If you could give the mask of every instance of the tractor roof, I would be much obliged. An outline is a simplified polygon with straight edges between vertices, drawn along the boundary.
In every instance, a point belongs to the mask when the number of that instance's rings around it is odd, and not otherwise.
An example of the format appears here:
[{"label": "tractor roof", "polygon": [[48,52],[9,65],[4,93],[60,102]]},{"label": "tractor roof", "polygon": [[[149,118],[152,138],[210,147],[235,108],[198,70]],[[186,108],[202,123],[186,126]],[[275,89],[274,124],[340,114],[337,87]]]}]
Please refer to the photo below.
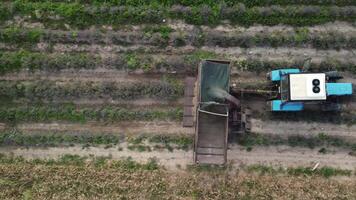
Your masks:
[{"label": "tractor roof", "polygon": [[289,74],[290,100],[293,101],[297,101],[318,100],[326,100],[326,87],[325,83],[326,81],[326,77],[324,73],[302,73],[298,74]]}]

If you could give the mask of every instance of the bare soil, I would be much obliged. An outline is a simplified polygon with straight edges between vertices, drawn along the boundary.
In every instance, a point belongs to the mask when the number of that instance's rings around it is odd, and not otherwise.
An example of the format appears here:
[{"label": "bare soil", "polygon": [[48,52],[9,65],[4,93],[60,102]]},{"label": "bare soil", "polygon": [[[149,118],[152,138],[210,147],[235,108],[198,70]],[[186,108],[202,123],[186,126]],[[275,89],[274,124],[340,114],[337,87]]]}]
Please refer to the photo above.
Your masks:
[{"label": "bare soil", "polygon": [[292,135],[311,136],[317,137],[320,132],[329,136],[334,136],[338,137],[343,138],[349,141],[356,141],[356,126],[349,126],[344,124],[340,125],[327,123],[321,123],[311,122],[311,123],[291,121],[286,122],[286,121],[281,122],[277,121],[270,121],[272,120],[265,121],[258,119],[251,119],[252,128],[251,126],[251,132],[256,133],[270,135],[274,135],[283,136],[287,137]]}]

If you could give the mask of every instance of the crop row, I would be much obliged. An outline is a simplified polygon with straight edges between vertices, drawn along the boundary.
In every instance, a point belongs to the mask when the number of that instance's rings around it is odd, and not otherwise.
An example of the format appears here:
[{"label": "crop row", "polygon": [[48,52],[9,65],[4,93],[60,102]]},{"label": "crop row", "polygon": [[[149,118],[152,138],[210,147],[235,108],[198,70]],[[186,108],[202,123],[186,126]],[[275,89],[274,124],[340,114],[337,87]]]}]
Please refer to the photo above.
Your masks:
[{"label": "crop row", "polygon": [[17,81],[0,81],[0,96],[5,99],[12,100],[26,99],[32,102],[37,101],[49,101],[68,100],[72,100],[81,98],[86,99],[97,99],[99,98],[117,100],[132,100],[146,97],[167,100],[175,100],[183,95],[183,85],[177,80],[170,78],[166,78],[159,82],[149,82],[125,83],[127,84],[112,82],[79,82],[74,81],[61,83],[50,81],[33,81],[29,82]]},{"label": "crop row", "polygon": [[78,144],[80,144],[86,147],[102,145],[105,145],[105,147],[111,147],[114,145],[119,145],[119,150],[121,149],[120,144],[127,141],[128,147],[139,147],[144,146],[142,142],[146,142],[152,145],[156,149],[166,149],[170,150],[177,149],[183,149],[187,150],[193,145],[192,137],[188,136],[176,135],[143,135],[135,138],[129,137],[125,137],[125,135],[105,134],[92,134],[88,133],[82,134],[69,133],[65,134],[55,133],[34,133],[28,134],[15,130],[7,130],[9,131],[0,132],[0,146],[32,146],[36,147],[43,146],[41,147],[72,146]]},{"label": "crop row", "polygon": [[26,134],[16,131],[10,131],[8,132],[4,132],[0,133],[0,145],[5,146],[46,146],[44,147],[51,146],[65,146],[69,145],[70,146],[76,144],[83,144],[92,146],[99,145],[114,145],[120,143],[120,137],[113,135],[105,134],[107,135],[97,134],[93,135],[83,134],[78,135],[70,134],[65,135],[56,133],[40,134]]},{"label": "crop row", "polygon": [[[343,139],[337,137],[329,136],[324,133],[319,133],[317,136],[307,137],[300,135],[292,135],[287,137],[287,138],[279,136],[266,136],[254,133],[247,135],[238,137],[237,142],[243,146],[246,146],[247,148],[251,148],[254,146],[259,146],[282,145],[288,145],[294,147],[307,147],[313,149],[317,147],[323,147],[319,150],[323,151],[325,148],[332,147],[336,147],[348,149],[355,154],[356,152],[356,144]],[[319,152],[322,153],[324,152]]]},{"label": "crop row", "polygon": [[[156,4],[168,6],[178,5],[189,6],[195,6],[208,5],[212,6],[218,3],[214,0],[104,0],[106,1],[98,0],[65,0],[65,2],[72,3],[78,3],[96,5],[100,6],[101,5],[126,6],[156,5]],[[234,6],[240,4],[244,4],[248,7],[260,6],[277,5],[335,5],[339,6],[356,5],[356,2],[352,0],[291,0],[220,0],[219,3],[222,3],[228,6]],[[24,2],[41,2],[38,0],[21,0]],[[47,0],[50,2],[63,2],[63,0]],[[0,0],[5,2],[9,2],[9,0]]]},{"label": "crop row", "polygon": [[35,122],[62,121],[79,122],[94,121],[103,121],[110,122],[139,120],[147,121],[156,120],[181,120],[182,116],[182,110],[179,108],[163,109],[134,109],[115,107],[109,107],[93,108],[89,107],[83,108],[77,108],[71,105],[36,105],[30,106],[14,106],[13,107],[5,106],[0,106],[0,121],[13,123],[20,122],[26,122],[30,121]]},{"label": "crop row", "polygon": [[0,41],[5,43],[10,44],[16,45],[20,47],[25,47],[33,45],[39,42],[46,42],[50,44],[57,43],[61,43],[66,44],[66,43],[89,44],[113,44],[126,46],[136,44],[149,45],[166,46],[168,45],[169,35],[173,30],[167,26],[157,26],[147,27],[141,32],[123,32],[107,31],[103,32],[99,30],[93,31],[67,31],[49,30],[45,30],[37,28],[27,29],[29,28],[22,28],[15,26],[11,26],[0,30]]},{"label": "crop row", "polygon": [[189,32],[171,33],[175,31],[167,26],[154,26],[150,28],[146,28],[140,32],[115,32],[111,31],[107,32],[93,31],[56,31],[37,29],[25,29],[17,27],[10,27],[0,30],[0,42],[14,45],[21,47],[33,46],[40,42],[45,42],[49,44],[61,43],[62,44],[111,44],[127,46],[132,45],[149,45],[166,47],[171,46],[178,47],[187,45],[198,46],[241,47],[243,48],[258,47],[312,47],[318,49],[348,49],[356,48],[356,36],[348,36],[343,33],[332,32],[332,31],[316,33],[310,33],[307,28],[301,28],[297,29],[293,32],[263,32],[254,34],[236,33],[230,33],[228,34],[214,31],[206,32],[200,30]]},{"label": "crop row", "polygon": [[15,16],[23,16],[26,20],[34,22],[41,22],[50,27],[64,27],[68,25],[81,28],[88,27],[92,25],[111,25],[130,24],[153,23],[162,23],[163,19],[180,19],[192,24],[218,24],[223,20],[230,20],[231,23],[249,26],[255,23],[268,25],[287,24],[298,26],[320,24],[336,20],[353,22],[356,17],[356,6],[343,7],[333,6],[283,6],[275,5],[267,7],[256,7],[248,8],[243,4],[238,4],[232,7],[225,4],[215,4],[211,6],[205,5],[187,7],[179,5],[168,7],[158,4],[139,6],[114,6],[110,5],[96,6],[88,6],[76,3],[29,2],[17,1],[0,5],[0,21],[11,20]]},{"label": "crop row", "polygon": [[[32,71],[41,70],[50,72],[54,72],[66,69],[93,69],[103,67],[110,69],[126,70],[133,73],[137,70],[142,70],[147,73],[169,73],[169,72],[194,74],[201,59],[224,59],[232,61],[232,65],[236,70],[259,72],[265,72],[272,69],[285,68],[300,68],[303,64],[303,59],[275,60],[268,60],[254,57],[254,56],[244,58],[228,56],[207,51],[195,51],[190,54],[157,56],[152,54],[144,54],[137,52],[122,54],[112,57],[103,59],[89,54],[55,54],[37,53],[25,51],[19,51],[15,52],[0,52],[0,73],[15,72],[13,71],[26,70]],[[356,74],[356,63],[350,60],[329,57],[322,59],[319,63],[312,62],[311,66],[311,70],[318,71],[326,71],[331,70],[348,71]]]},{"label": "crop row", "polygon": [[0,52],[0,72],[2,73],[21,70],[22,69],[31,70],[36,70],[57,71],[63,69],[92,69],[98,66],[99,62],[97,57],[84,54],[56,54],[52,55],[40,53],[34,53],[27,51],[22,50],[15,52]]}]

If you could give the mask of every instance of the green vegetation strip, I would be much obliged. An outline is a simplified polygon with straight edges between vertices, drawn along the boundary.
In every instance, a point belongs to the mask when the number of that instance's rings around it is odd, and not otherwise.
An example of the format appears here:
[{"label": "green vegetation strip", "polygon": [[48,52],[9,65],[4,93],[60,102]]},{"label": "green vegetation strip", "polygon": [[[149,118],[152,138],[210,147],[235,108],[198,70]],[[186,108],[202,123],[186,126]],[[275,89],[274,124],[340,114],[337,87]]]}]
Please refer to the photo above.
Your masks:
[{"label": "green vegetation strip", "polygon": [[18,106],[16,107],[0,106],[0,121],[10,123],[25,122],[29,121],[34,122],[63,121],[79,122],[94,121],[101,121],[112,122],[121,121],[142,120],[146,121],[157,120],[181,120],[183,112],[181,108],[162,109],[158,110],[153,108],[149,109],[132,109],[116,107],[109,107],[93,108],[89,107],[85,108],[77,108],[71,105],[30,105],[26,106]]},{"label": "green vegetation strip", "polygon": [[8,27],[0,30],[0,42],[15,45],[16,47],[29,48],[33,47],[40,42],[45,42],[52,45],[56,43],[67,44],[113,44],[126,46],[135,44],[161,46],[164,47],[171,45],[178,47],[186,45],[201,46],[238,47],[246,48],[257,47],[312,47],[318,49],[351,49],[356,47],[356,36],[348,36],[343,33],[328,31],[317,33],[310,33],[308,28],[297,28],[293,31],[287,32],[265,32],[253,34],[237,33],[230,33],[228,34],[214,31],[206,32],[200,29],[195,32],[180,32],[179,35],[175,34],[170,34],[175,31],[167,25],[149,25],[144,27],[142,31],[137,31],[133,32],[129,31],[116,33],[115,31],[106,32],[98,30],[94,31],[58,31],[44,30],[36,28],[31,29],[16,27]]},{"label": "green vegetation strip", "polygon": [[105,148],[113,147],[115,145],[119,145],[120,143],[127,142],[129,150],[140,151],[138,152],[147,151],[168,149],[166,150],[173,151],[174,149],[181,150],[188,150],[192,148],[193,142],[192,137],[183,135],[144,135],[133,137],[126,137],[125,135],[109,134],[73,133],[32,133],[28,134],[15,130],[10,130],[8,131],[0,132],[0,146],[15,146],[40,147],[73,146],[79,144],[84,146],[82,147],[87,147],[105,145]]},{"label": "green vegetation strip", "polygon": [[[327,178],[334,176],[352,176],[354,171],[350,170],[342,169],[324,166],[324,167],[314,169],[309,167],[280,167],[270,166],[266,165],[256,164],[257,165],[242,166],[242,169],[249,173],[253,173],[257,172],[260,175],[264,175],[268,174],[271,175],[284,174],[290,176],[321,176]],[[205,172],[213,172],[220,173],[233,170],[231,165],[222,166],[203,164],[199,165],[188,165],[186,170],[200,173]]]},{"label": "green vegetation strip", "polygon": [[63,69],[92,69],[99,66],[100,61],[99,57],[91,56],[88,54],[52,54],[36,53],[23,50],[13,52],[0,52],[0,73],[10,72],[17,71],[22,69],[26,69],[30,71],[36,70],[57,71]]},{"label": "green vegetation strip", "polygon": [[[137,70],[142,70],[146,73],[164,73],[173,72],[183,74],[189,74],[196,73],[197,67],[201,59],[224,59],[232,61],[232,66],[239,70],[257,72],[266,72],[274,69],[289,68],[299,68],[303,65],[304,59],[276,60],[267,60],[253,57],[249,57],[242,59],[238,57],[224,55],[208,51],[197,50],[189,54],[175,55],[174,56],[166,55],[159,57],[154,54],[150,54],[139,52],[130,52],[118,55],[108,60],[97,57],[88,53],[72,54],[74,53],[58,54],[56,53],[52,54],[31,52],[24,50],[12,52],[0,52],[0,73],[4,73],[13,72],[21,70],[37,71],[39,70],[51,72],[56,72],[65,69],[84,69],[91,70],[105,66],[107,68],[112,69],[125,70],[129,72],[133,72]],[[330,71],[335,70],[356,73],[356,64],[350,60],[331,58],[322,59],[320,63],[312,63],[310,67],[311,71]]]},{"label": "green vegetation strip", "polygon": [[[85,4],[103,5],[124,6],[130,6],[153,5],[158,4],[160,5],[171,6],[175,5],[192,6],[210,5],[211,6],[216,5],[217,2],[214,0],[104,0],[106,1],[98,0],[66,0],[66,2],[71,3],[77,3],[77,2]],[[356,5],[356,2],[352,0],[291,0],[221,0],[220,3],[224,3],[228,6],[234,6],[242,3],[249,7],[259,6],[278,5],[329,5],[345,6],[352,5]],[[39,0],[22,0],[25,2],[39,2]],[[60,0],[46,0],[49,2],[60,2]],[[5,2],[9,2],[9,0],[1,0]]]},{"label": "green vegetation strip", "polygon": [[326,153],[325,151],[327,147],[336,147],[345,148],[350,150],[356,153],[356,143],[352,143],[346,140],[337,137],[329,136],[323,133],[320,133],[316,136],[309,136],[293,135],[286,137],[279,136],[263,135],[254,133],[250,133],[237,138],[237,142],[243,146],[247,147],[247,150],[252,150],[252,147],[258,145],[256,146],[284,145],[288,145],[294,147],[306,147],[312,149],[318,147],[322,147],[319,153]]},{"label": "green vegetation strip", "polygon": [[76,144],[80,144],[85,145],[85,147],[101,145],[106,145],[108,146],[115,145],[123,141],[123,136],[121,136],[110,134],[73,134],[51,133],[45,134],[41,133],[37,134],[32,134],[34,133],[28,134],[22,133],[18,131],[9,131],[0,133],[0,146],[8,146],[45,147],[68,146],[72,146]]},{"label": "green vegetation strip", "polygon": [[269,112],[257,113],[255,114],[260,116],[257,117],[264,119],[262,120],[283,121],[302,121],[307,123],[316,122],[325,123],[340,124],[344,124],[350,126],[355,125],[356,123],[356,114],[352,111],[344,109],[343,112],[321,112],[316,110],[312,111],[301,112],[291,113],[273,113]]},{"label": "green vegetation strip", "polygon": [[143,23],[162,23],[162,19],[182,19],[191,24],[207,24],[211,25],[220,23],[223,20],[229,20],[233,23],[249,26],[258,23],[266,25],[287,24],[301,26],[319,24],[337,20],[353,22],[356,17],[355,6],[342,7],[332,6],[282,6],[276,5],[269,7],[255,7],[249,8],[242,4],[238,4],[232,7],[222,3],[211,5],[203,5],[186,7],[181,5],[171,6],[166,6],[159,4],[152,4],[137,6],[129,6],[95,5],[89,6],[79,3],[29,2],[21,0],[17,0],[5,4],[1,4],[0,9],[0,20],[3,21],[11,19],[16,15],[23,16],[31,16],[30,21],[38,21],[55,28],[68,26],[68,25],[82,28],[97,24],[102,25],[136,24]]},{"label": "green vegetation strip", "polygon": [[0,41],[6,43],[12,44],[21,47],[30,47],[40,42],[73,44],[104,44],[129,45],[140,44],[145,45],[168,46],[170,40],[172,45],[177,47],[186,45],[201,46],[240,47],[246,48],[255,47],[292,47],[311,47],[319,49],[339,49],[343,48],[347,49],[356,47],[356,36],[349,37],[342,33],[328,32],[312,33],[306,28],[298,28],[294,31],[285,33],[281,32],[263,33],[250,34],[238,33],[228,35],[218,32],[205,32],[200,29],[199,33],[193,32],[188,33],[184,32],[179,35],[170,35],[174,30],[167,26],[157,26],[152,25],[145,26],[141,32],[123,32],[119,33],[111,32],[107,33],[98,31],[52,31],[33,28],[33,29],[14,27],[10,27],[0,30]]},{"label": "green vegetation strip", "polygon": [[[131,150],[139,151],[139,152],[155,150],[168,149],[166,150],[172,151],[175,149],[181,150],[185,150],[186,151],[192,148],[193,144],[193,138],[188,136],[168,135],[142,135],[142,136],[130,138],[128,140],[128,144],[129,144],[128,148]],[[146,145],[149,144],[151,145]]]},{"label": "green vegetation strip", "polygon": [[0,30],[0,41],[17,47],[26,48],[34,47],[38,42],[45,42],[49,44],[49,48],[51,48],[53,44],[59,43],[64,44],[70,44],[74,43],[79,44],[113,44],[126,46],[136,44],[163,46],[168,46],[168,42],[170,38],[170,34],[174,30],[168,26],[158,25],[150,25],[145,27],[140,31],[131,32],[127,31],[102,31],[99,29],[95,30],[75,31],[68,31],[52,30],[36,28],[25,28],[18,26],[10,26]]},{"label": "green vegetation strip", "polygon": [[23,99],[31,101],[31,102],[44,100],[49,101],[72,100],[80,98],[92,99],[105,98],[109,98],[115,100],[128,100],[141,99],[146,97],[163,100],[175,100],[178,98],[183,96],[183,84],[178,80],[170,78],[163,78],[162,81],[156,82],[149,82],[125,83],[127,84],[112,82],[84,82],[74,81],[61,83],[52,81],[0,81],[0,96],[9,100],[18,100]]},{"label": "green vegetation strip", "polygon": [[285,174],[295,176],[310,176],[315,175],[322,176],[328,178],[332,176],[351,176],[352,174],[352,170],[339,169],[330,167],[324,167],[313,169],[309,167],[286,168],[278,167],[280,168],[275,168],[270,166],[260,165],[251,165],[253,166],[248,166],[247,169],[250,172],[257,172],[261,174]]}]

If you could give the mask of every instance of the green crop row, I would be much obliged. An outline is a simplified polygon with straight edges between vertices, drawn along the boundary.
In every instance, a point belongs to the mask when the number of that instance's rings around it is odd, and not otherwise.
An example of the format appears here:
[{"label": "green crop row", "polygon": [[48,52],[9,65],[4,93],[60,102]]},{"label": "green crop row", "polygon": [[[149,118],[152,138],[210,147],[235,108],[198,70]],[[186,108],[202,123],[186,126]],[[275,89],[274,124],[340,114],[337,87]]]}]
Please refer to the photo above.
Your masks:
[{"label": "green crop row", "polygon": [[327,6],[283,6],[275,5],[268,7],[256,7],[248,8],[243,4],[238,4],[232,7],[225,4],[203,5],[188,7],[177,5],[171,7],[158,4],[152,4],[140,6],[113,6],[109,5],[95,6],[88,6],[78,3],[73,3],[33,2],[26,2],[17,0],[11,3],[2,4],[0,7],[0,20],[3,21],[11,19],[16,15],[25,16],[30,16],[27,20],[41,22],[50,27],[64,27],[68,25],[81,28],[88,27],[92,25],[110,25],[129,24],[152,23],[162,23],[162,19],[181,19],[192,24],[207,24],[212,25],[220,23],[223,20],[229,20],[233,23],[248,26],[252,25],[256,23],[268,25],[285,24],[300,26],[319,24],[337,20],[354,22],[356,15],[356,8],[352,6],[347,7]]},{"label": "green crop row", "polygon": [[229,34],[228,36],[223,34],[216,33],[212,34],[203,34],[202,45],[209,46],[232,47],[240,47],[244,48],[259,47],[310,47],[318,49],[342,49],[340,48],[349,49],[356,48],[356,37],[349,37],[344,34],[340,33],[340,34],[333,32],[313,34],[309,34],[308,29],[303,28],[297,29],[295,33],[281,33],[277,32],[271,33],[258,33],[255,35],[249,35],[243,34],[233,35]]},{"label": "green crop row", "polygon": [[[217,2],[216,0],[103,0],[46,0],[52,2],[61,2],[76,3],[78,2],[86,4],[99,5],[128,6],[156,5],[160,5],[171,6],[175,5],[192,6],[210,5],[211,6],[215,5]],[[248,7],[260,6],[277,5],[329,5],[345,6],[350,5],[356,5],[356,2],[352,0],[220,0],[218,3],[223,3],[229,6],[234,6],[241,3],[246,5]],[[43,2],[40,0],[21,0],[24,2]],[[10,0],[1,0],[7,2]]]},{"label": "green crop row", "polygon": [[237,138],[237,142],[242,145],[248,147],[259,146],[282,145],[288,145],[294,147],[306,147],[312,149],[318,147],[336,147],[345,148],[350,150],[356,152],[356,143],[352,143],[346,140],[336,137],[326,135],[328,134],[321,133],[314,137],[308,137],[297,135],[292,135],[287,137],[273,136],[266,136],[259,134],[254,133],[243,136]]},{"label": "green crop row", "polygon": [[275,168],[270,166],[260,165],[252,165],[247,167],[247,171],[252,172],[257,172],[262,175],[267,174],[280,174],[282,173],[295,176],[308,176],[317,175],[322,176],[328,178],[332,176],[351,176],[352,174],[352,170],[338,169],[339,168],[324,167],[313,169],[310,167],[306,167],[288,168],[286,169],[281,167],[279,168]]},{"label": "green crop row", "polygon": [[154,109],[132,109],[116,107],[87,108],[76,108],[75,106],[65,105],[35,105],[31,106],[24,106],[8,107],[4,106],[0,107],[0,121],[12,123],[29,121],[36,122],[61,121],[82,122],[97,120],[96,121],[114,122],[119,121],[124,121],[141,120],[145,121],[158,120],[181,120],[183,111],[179,108],[175,108],[162,110]]},{"label": "green crop row", "polygon": [[266,33],[258,33],[254,35],[241,34],[225,34],[217,32],[211,32],[205,33],[202,31],[192,33],[170,34],[174,30],[167,26],[145,26],[141,32],[125,32],[117,34],[112,32],[106,33],[95,31],[53,31],[37,29],[27,29],[16,27],[10,27],[0,30],[0,42],[16,45],[18,47],[25,47],[32,46],[41,41],[50,44],[58,43],[81,44],[115,44],[125,46],[139,44],[144,45],[165,46],[172,45],[176,47],[187,45],[198,46],[243,47],[241,48],[260,47],[308,47],[310,46],[317,49],[345,49],[356,48],[356,36],[349,37],[342,33],[328,32],[322,32],[317,34],[309,33],[308,28],[298,28],[294,32],[284,33],[280,32]]},{"label": "green crop row", "polygon": [[129,100],[138,99],[146,97],[153,98],[157,98],[165,100],[175,100],[179,97],[183,96],[183,85],[178,80],[166,78],[159,82],[141,82],[124,84],[120,84],[113,82],[67,82],[63,84],[58,84],[57,82],[49,81],[33,81],[29,82],[17,81],[0,81],[0,96],[9,100],[15,100],[24,99],[32,102],[37,101],[45,101],[72,100],[80,98],[95,99],[102,98],[107,99],[109,98],[115,100]]},{"label": "green crop row", "polygon": [[112,32],[101,32],[100,30],[92,31],[69,31],[49,30],[37,28],[22,28],[18,26],[9,26],[0,30],[0,42],[6,43],[18,47],[26,47],[24,48],[32,47],[39,42],[45,42],[51,45],[56,43],[69,44],[67,43],[86,44],[114,44],[126,46],[129,45],[138,44],[162,46],[167,46],[170,38],[170,33],[174,30],[167,26],[147,26],[140,32]]},{"label": "green crop row", "polygon": [[27,51],[22,50],[15,52],[0,52],[0,73],[12,72],[24,69],[31,71],[36,70],[57,71],[63,69],[92,69],[99,66],[97,65],[100,61],[99,57],[92,56],[85,54],[52,54],[52,55],[40,53],[35,53]]},{"label": "green crop row", "polygon": [[[84,146],[82,147],[88,147],[92,146],[105,145],[105,148],[111,147],[126,141],[128,145],[127,149],[132,150],[144,151],[147,150],[151,151],[151,147],[158,150],[167,149],[170,151],[177,149],[187,150],[191,149],[193,142],[192,137],[188,136],[178,135],[143,135],[136,137],[125,137],[124,135],[106,134],[100,134],[84,133],[80,134],[72,133],[36,133],[26,134],[14,129],[0,132],[0,146],[15,146],[38,147],[42,147],[73,146],[79,144]],[[142,142],[149,142],[148,146]],[[119,150],[123,149],[119,146]]]},{"label": "green crop row", "polygon": [[127,53],[118,55],[109,59],[101,59],[97,56],[83,53],[79,54],[52,54],[32,52],[21,50],[22,51],[8,52],[0,52],[0,74],[22,70],[34,71],[39,70],[54,72],[64,69],[92,69],[102,67],[121,70],[134,71],[140,69],[145,71],[143,72],[154,73],[162,73],[175,71],[177,73],[182,73],[194,71],[197,66],[196,64],[200,59],[207,58],[207,56],[213,56],[213,53],[197,52],[180,59],[170,59],[168,58],[158,59],[154,56],[134,52],[132,53]]},{"label": "green crop row", "polygon": [[128,139],[129,149],[141,151],[147,151],[145,150],[151,151],[151,147],[146,145],[145,146],[145,142],[149,142],[150,144],[154,144],[154,149],[168,149],[169,151],[173,151],[173,149],[177,149],[188,150],[192,147],[193,142],[192,137],[181,135],[142,135],[137,137],[133,137]]},{"label": "green crop row", "polygon": [[71,145],[78,144],[83,144],[92,146],[99,145],[114,145],[120,142],[120,138],[116,135],[104,134],[106,135],[100,134],[89,135],[87,134],[60,134],[56,133],[42,134],[26,134],[16,131],[10,131],[8,132],[4,132],[0,133],[0,145],[5,146],[53,146]]},{"label": "green crop row", "polygon": [[[234,62],[232,66],[236,66],[240,70],[259,72],[264,72],[269,71],[274,69],[289,68],[302,68],[304,61],[302,60],[289,61],[285,60],[281,61],[273,61],[251,58],[247,58],[249,59]],[[311,63],[310,69],[311,71],[320,72],[337,70],[340,71],[348,71],[356,74],[356,64],[351,61],[343,60],[339,60],[332,58],[327,58],[319,63]]]},{"label": "green crop row", "polygon": [[[232,60],[231,66],[243,71],[264,72],[274,69],[287,68],[300,68],[303,64],[303,60],[296,59],[275,61],[262,59],[251,57],[244,59],[237,58],[211,52],[198,50],[188,54],[173,56],[158,57],[151,54],[144,54],[135,52],[122,54],[107,60],[96,57],[89,54],[57,54],[35,53],[27,51],[9,52],[0,52],[0,73],[15,72],[13,71],[26,70],[33,71],[40,70],[52,72],[64,69],[92,69],[104,66],[107,68],[131,71],[142,70],[147,73],[162,73],[173,72],[182,74],[192,74],[196,73],[199,62],[203,59],[221,59]],[[335,70],[352,72],[356,74],[356,64],[351,60],[344,60],[329,57],[323,60],[319,63],[312,62],[311,67],[311,71],[330,71]]]}]

